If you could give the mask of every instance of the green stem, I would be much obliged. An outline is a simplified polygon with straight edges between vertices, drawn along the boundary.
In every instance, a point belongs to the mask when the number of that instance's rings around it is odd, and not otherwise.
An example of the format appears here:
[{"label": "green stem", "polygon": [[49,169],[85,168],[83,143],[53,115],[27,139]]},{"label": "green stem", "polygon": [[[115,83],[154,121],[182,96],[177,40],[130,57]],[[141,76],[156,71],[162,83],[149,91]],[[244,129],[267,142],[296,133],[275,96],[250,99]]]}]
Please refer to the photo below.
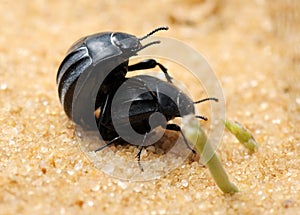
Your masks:
[{"label": "green stem", "polygon": [[230,182],[229,178],[218,157],[208,139],[206,135],[197,122],[192,121],[190,125],[192,126],[188,126],[188,128],[183,130],[184,133],[190,142],[196,142],[195,147],[197,151],[200,155],[201,156],[201,160],[208,168],[211,174],[219,188],[225,193],[233,193],[238,192],[238,187],[237,189],[236,185],[231,182]]},{"label": "green stem", "polygon": [[206,164],[207,168],[208,167],[211,174],[219,188],[225,193],[234,193],[238,191],[238,189],[235,184],[231,183],[228,176],[219,159],[216,153],[214,153],[212,157],[210,159]]}]

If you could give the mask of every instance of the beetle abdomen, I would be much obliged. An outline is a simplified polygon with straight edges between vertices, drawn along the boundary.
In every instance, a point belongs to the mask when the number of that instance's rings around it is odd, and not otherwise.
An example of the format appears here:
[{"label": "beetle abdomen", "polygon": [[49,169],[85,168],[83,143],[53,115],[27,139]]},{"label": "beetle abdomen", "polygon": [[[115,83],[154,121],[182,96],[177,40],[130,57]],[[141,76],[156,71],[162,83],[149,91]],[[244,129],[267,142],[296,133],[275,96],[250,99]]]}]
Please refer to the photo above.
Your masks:
[{"label": "beetle abdomen", "polygon": [[65,112],[69,118],[72,118],[72,105],[74,92],[76,85],[78,79],[82,73],[86,71],[88,67],[92,64],[92,60],[89,55],[88,51],[86,47],[81,47],[68,54],[59,67],[57,76],[58,92],[60,100]]}]

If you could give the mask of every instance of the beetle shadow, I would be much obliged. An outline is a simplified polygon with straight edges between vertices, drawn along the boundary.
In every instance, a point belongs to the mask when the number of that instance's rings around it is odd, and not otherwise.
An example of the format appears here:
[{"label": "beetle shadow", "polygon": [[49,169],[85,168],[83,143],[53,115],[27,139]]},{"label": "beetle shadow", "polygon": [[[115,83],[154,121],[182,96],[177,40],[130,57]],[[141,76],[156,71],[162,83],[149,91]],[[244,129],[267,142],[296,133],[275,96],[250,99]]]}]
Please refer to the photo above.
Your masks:
[{"label": "beetle shadow", "polygon": [[[160,139],[152,145],[145,146],[141,154],[141,161],[146,168],[145,162],[155,162],[156,159],[161,160],[161,162],[170,163],[169,158],[175,162],[178,158],[181,160],[185,160],[186,163],[199,162],[199,155],[194,153],[189,149],[185,143],[183,138],[178,131],[165,130],[162,128],[157,128],[153,131],[153,136],[155,136],[155,133],[164,132]],[[106,144],[105,141],[99,139],[99,132],[88,132],[84,131],[79,137],[77,132],[77,136],[80,140],[80,146],[83,152],[87,153],[88,156],[93,160],[99,162],[107,162],[109,161],[105,159],[110,159],[114,160],[118,157],[134,163],[138,168],[138,164],[136,156],[139,151],[139,146],[133,145],[123,140],[116,141],[111,145],[102,149],[102,150],[96,153],[94,151],[101,146]],[[111,156],[117,157],[113,159]]]}]

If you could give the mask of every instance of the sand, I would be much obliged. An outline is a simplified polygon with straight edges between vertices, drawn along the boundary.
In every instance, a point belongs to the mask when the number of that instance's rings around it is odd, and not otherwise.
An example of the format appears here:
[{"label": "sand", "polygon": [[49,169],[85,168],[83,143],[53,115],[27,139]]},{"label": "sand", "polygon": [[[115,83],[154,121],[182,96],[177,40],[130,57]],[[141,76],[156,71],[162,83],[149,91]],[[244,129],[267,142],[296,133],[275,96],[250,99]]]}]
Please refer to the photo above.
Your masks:
[{"label": "sand", "polygon": [[[300,45],[299,41],[300,3],[296,0],[277,1],[195,0],[137,1],[43,1],[39,0],[27,1],[1,1],[0,34],[0,147],[1,156],[0,165],[0,214],[205,214],[298,214],[300,210],[300,136],[299,132],[300,122]],[[95,166],[80,149],[72,123],[65,115],[58,99],[56,81],[56,72],[70,45],[79,38],[92,33],[106,31],[118,31],[129,32],[136,35],[142,35],[160,25],[168,25],[170,30],[159,35],[176,38],[192,46],[204,56],[212,67],[221,84],[226,101],[227,119],[239,121],[251,131],[260,145],[259,150],[251,155],[233,136],[226,132],[217,152],[232,181],[239,187],[240,191],[233,195],[223,194],[214,182],[207,169],[195,159],[189,158],[172,171],[157,180],[137,182],[120,180],[104,173]],[[137,149],[129,146],[126,152],[133,160]],[[112,152],[122,154],[124,146],[112,146]],[[142,157],[160,156],[149,149]],[[170,142],[175,134],[171,134],[162,141]]]}]

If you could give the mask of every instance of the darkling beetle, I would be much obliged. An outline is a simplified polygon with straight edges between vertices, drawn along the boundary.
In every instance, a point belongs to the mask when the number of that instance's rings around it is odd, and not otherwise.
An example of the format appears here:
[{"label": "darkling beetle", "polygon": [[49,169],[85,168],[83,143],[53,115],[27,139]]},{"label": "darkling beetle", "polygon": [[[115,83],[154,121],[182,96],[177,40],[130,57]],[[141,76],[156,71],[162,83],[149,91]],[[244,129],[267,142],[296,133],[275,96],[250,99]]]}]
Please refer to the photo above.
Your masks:
[{"label": "darkling beetle", "polygon": [[[147,135],[151,134],[152,129],[160,126],[166,129],[180,132],[187,147],[194,153],[196,153],[189,144],[179,125],[173,123],[168,124],[169,121],[174,119],[177,117],[182,117],[191,114],[195,114],[194,104],[195,104],[210,100],[219,101],[215,98],[207,98],[194,102],[183,92],[173,84],[151,76],[145,75],[139,75],[127,79],[117,92],[117,96],[107,97],[105,105],[106,108],[102,111],[98,122],[98,126],[101,136],[107,137],[108,142],[94,151],[97,152],[118,141],[123,140],[128,129],[127,119],[129,118],[130,125],[137,133],[145,135],[143,139],[132,139],[130,143],[133,144],[133,142],[138,141],[138,143],[133,145],[139,145],[139,151],[137,155],[138,163],[142,172],[143,168],[140,162],[140,156],[143,148],[153,143],[149,144],[145,142]],[[149,121],[152,114],[159,112],[164,116],[165,121],[157,120],[151,128]],[[119,126],[124,127],[125,131],[122,136],[118,134],[112,121],[112,113]],[[113,99],[116,99],[115,104],[123,104],[112,110]],[[122,105],[126,105],[127,101],[130,105],[129,111],[122,107]],[[207,120],[207,117],[197,115],[194,117]]]},{"label": "darkling beetle", "polygon": [[[103,140],[108,141],[106,144],[95,150],[95,153],[116,142],[122,140],[122,137],[118,135],[112,122],[112,114],[116,114],[117,119],[121,122],[124,117],[129,117],[131,127],[140,134],[148,135],[151,131],[149,124],[149,118],[153,113],[158,112],[162,113],[165,117],[166,121],[189,114],[195,114],[194,104],[209,100],[217,101],[217,98],[208,98],[194,102],[185,94],[172,84],[172,79],[164,66],[153,59],[148,59],[133,65],[129,65],[129,58],[136,55],[141,50],[151,45],[159,43],[159,41],[153,42],[143,45],[139,42],[161,30],[167,30],[169,27],[158,27],[145,36],[140,38],[126,33],[116,32],[107,32],[95,34],[82,38],[73,44],[59,67],[56,80],[58,87],[59,98],[62,105],[67,116],[85,129],[89,129],[89,120],[82,119],[80,114],[73,115],[74,108],[83,112],[88,110],[86,104],[94,103],[93,111],[100,109],[100,115],[94,117],[99,131]],[[74,94],[76,85],[79,78],[84,72],[101,74],[101,70],[106,64],[119,62],[118,66],[107,73],[100,87],[96,77],[89,82],[91,89],[97,87],[96,94],[92,95],[86,92],[87,100],[74,102],[77,98]],[[148,88],[148,91],[131,99],[132,103],[128,113],[111,113],[112,100],[116,92],[121,85],[130,79],[132,79],[129,87],[123,91],[123,99],[128,98],[134,89]],[[164,73],[168,82],[149,76],[137,76],[129,79],[125,77],[128,72],[138,70],[150,69],[158,66]],[[189,145],[179,126],[175,124],[169,124],[163,125],[159,124],[155,127],[164,126],[168,130],[180,131],[183,136],[184,141],[188,148],[195,152]],[[147,144],[143,142],[139,146],[139,151],[137,156],[139,167],[143,171],[140,161],[140,157],[142,150]],[[170,96],[160,92],[167,89],[175,95],[171,98]],[[172,99],[176,98],[180,102],[176,104]],[[202,116],[195,116],[204,120],[208,119]],[[179,106],[185,106],[185,108],[179,108]],[[147,79],[147,83],[143,82]],[[77,104],[76,108],[73,104]],[[184,111],[179,112],[179,109]]]},{"label": "darkling beetle", "polygon": [[168,27],[160,27],[155,29],[145,36],[140,38],[126,33],[116,32],[111,32],[97,33],[80,39],[72,45],[58,70],[56,81],[58,86],[58,92],[60,101],[68,117],[77,123],[72,114],[72,107],[74,91],[78,80],[81,75],[88,70],[93,73],[101,73],[101,68],[110,63],[120,62],[120,64],[107,75],[100,87],[95,104],[95,107],[102,107],[102,104],[106,97],[110,92],[114,91],[124,82],[127,72],[137,70],[150,69],[159,66],[164,73],[168,81],[171,82],[171,77],[169,76],[165,67],[153,59],[149,59],[133,65],[128,65],[130,57],[137,55],[137,52],[159,42],[153,42],[143,46],[140,42],[158,31],[163,30],[168,30]]}]

